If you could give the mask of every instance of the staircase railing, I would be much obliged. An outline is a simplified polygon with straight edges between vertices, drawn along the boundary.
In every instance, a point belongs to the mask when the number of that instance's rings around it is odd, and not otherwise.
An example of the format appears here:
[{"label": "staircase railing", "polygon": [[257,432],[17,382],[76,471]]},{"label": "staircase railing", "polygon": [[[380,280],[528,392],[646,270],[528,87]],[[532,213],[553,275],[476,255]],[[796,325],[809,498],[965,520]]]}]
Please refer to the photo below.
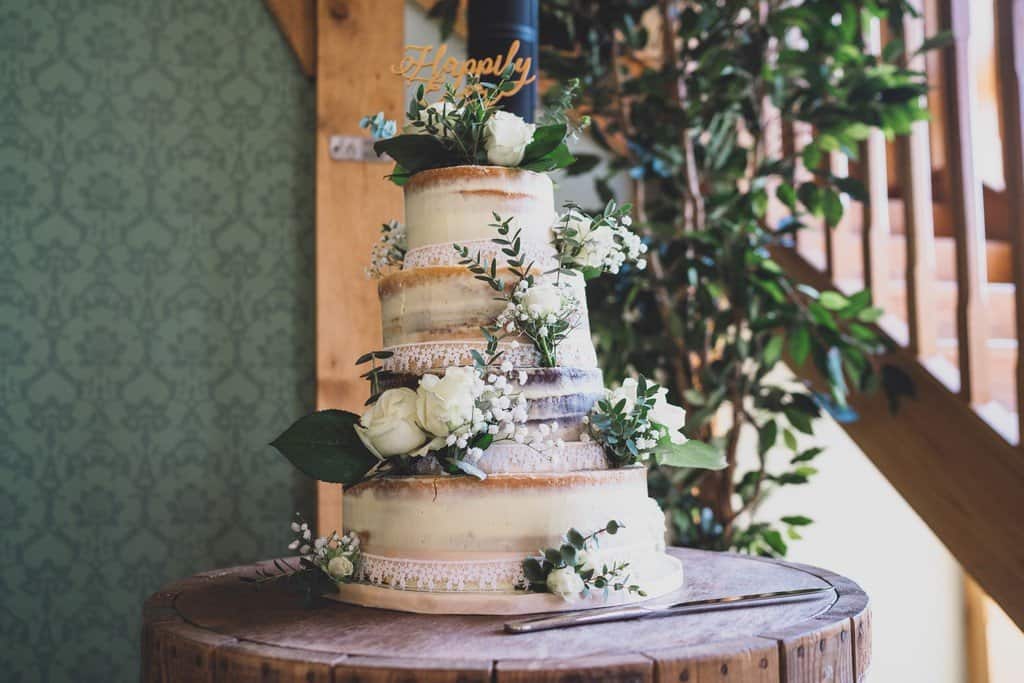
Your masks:
[{"label": "staircase railing", "polygon": [[[998,342],[1014,355],[1014,401],[993,401],[992,384],[1008,379],[989,371],[993,342],[990,331],[989,282],[982,184],[975,165],[975,99],[971,58],[971,21],[969,0],[932,0],[919,6],[923,16],[907,18],[903,28],[907,63],[927,72],[933,85],[929,103],[937,129],[930,131],[928,122],[919,122],[889,150],[880,132],[865,142],[857,168],[870,199],[830,233],[826,227],[801,237],[796,246],[777,250],[776,258],[796,276],[820,288],[846,289],[864,284],[879,304],[893,301],[893,288],[905,290],[905,312],[885,315],[878,326],[896,347],[890,357],[915,381],[916,399],[905,402],[896,416],[877,400],[854,399],[861,419],[847,427],[853,438],[981,585],[1019,625],[1024,626],[1024,526],[1018,517],[1024,510],[1024,453],[1021,444],[1024,392],[1024,343],[1024,73],[1024,0],[995,0],[996,51],[1003,165],[1006,184],[1014,308],[1013,338]],[[943,356],[937,329],[939,282],[936,264],[935,211],[950,215],[955,266],[955,355],[952,362]],[[927,26],[952,30],[952,45],[927,60],[917,53]],[[860,246],[860,274],[851,273],[849,246]],[[867,48],[878,50],[880,28],[874,25],[866,37]],[[904,244],[903,267],[894,274],[889,261]],[[933,203],[933,180],[937,176],[945,185],[934,190],[949,206]],[[943,173],[933,172],[932,150],[941,153]],[[849,164],[845,158],[833,156],[832,170],[839,173]],[[900,239],[890,219],[902,224]],[[900,195],[892,198],[892,184]]]}]

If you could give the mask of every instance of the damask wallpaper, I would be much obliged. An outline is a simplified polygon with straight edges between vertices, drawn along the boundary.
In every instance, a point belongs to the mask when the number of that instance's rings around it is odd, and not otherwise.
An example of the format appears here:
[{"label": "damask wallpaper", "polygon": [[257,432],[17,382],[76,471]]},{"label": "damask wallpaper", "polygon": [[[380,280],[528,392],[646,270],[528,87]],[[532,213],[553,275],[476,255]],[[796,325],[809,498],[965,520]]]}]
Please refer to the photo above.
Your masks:
[{"label": "damask wallpaper", "polygon": [[140,603],[163,583],[196,571],[280,554],[288,539],[287,522],[309,485],[265,444],[313,403],[313,94],[260,0],[0,0],[0,673],[4,681],[136,681]]}]

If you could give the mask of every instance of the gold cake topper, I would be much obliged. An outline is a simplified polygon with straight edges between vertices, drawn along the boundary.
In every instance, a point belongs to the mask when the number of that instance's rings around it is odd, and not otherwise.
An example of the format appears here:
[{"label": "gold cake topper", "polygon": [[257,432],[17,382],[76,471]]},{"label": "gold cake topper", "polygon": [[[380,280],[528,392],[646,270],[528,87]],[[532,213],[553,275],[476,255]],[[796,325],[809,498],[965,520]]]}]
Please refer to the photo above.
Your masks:
[{"label": "gold cake topper", "polygon": [[392,73],[400,75],[410,84],[422,83],[426,93],[440,90],[449,78],[456,89],[460,88],[467,75],[473,75],[483,81],[488,75],[497,79],[511,64],[513,75],[511,89],[500,94],[496,99],[513,95],[536,80],[536,74],[531,74],[532,58],[517,56],[520,48],[520,40],[512,41],[506,54],[479,59],[469,58],[461,60],[447,54],[447,44],[442,43],[436,50],[434,45],[407,45],[402,60],[391,68]]}]

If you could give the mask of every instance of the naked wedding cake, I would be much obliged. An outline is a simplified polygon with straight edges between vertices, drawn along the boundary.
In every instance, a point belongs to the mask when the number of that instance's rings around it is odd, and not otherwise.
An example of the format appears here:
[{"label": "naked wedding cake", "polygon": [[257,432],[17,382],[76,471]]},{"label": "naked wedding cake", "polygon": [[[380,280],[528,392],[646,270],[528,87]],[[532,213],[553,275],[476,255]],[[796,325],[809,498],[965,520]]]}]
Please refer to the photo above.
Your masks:
[{"label": "naked wedding cake", "polygon": [[571,127],[564,121],[535,126],[497,109],[492,94],[473,89],[427,106],[421,91],[410,106],[410,124],[401,136],[380,114],[363,121],[397,164],[392,180],[404,184],[405,222],[385,224],[371,263],[381,302],[383,348],[364,355],[372,396],[363,415],[327,410],[301,420],[273,444],[309,475],[345,484],[342,533],[314,540],[306,524],[292,525],[305,566],[334,580],[341,600],[368,606],[428,613],[513,614],[585,608],[645,599],[677,589],[684,579],[680,562],[666,553],[664,515],[647,491],[645,462],[669,466],[717,466],[715,450],[682,436],[684,412],[666,401],[667,390],[643,378],[627,378],[608,391],[598,366],[586,308],[585,279],[644,266],[644,242],[630,228],[629,207],[610,203],[594,216],[571,204],[557,213],[549,171],[572,162],[566,143]]}]

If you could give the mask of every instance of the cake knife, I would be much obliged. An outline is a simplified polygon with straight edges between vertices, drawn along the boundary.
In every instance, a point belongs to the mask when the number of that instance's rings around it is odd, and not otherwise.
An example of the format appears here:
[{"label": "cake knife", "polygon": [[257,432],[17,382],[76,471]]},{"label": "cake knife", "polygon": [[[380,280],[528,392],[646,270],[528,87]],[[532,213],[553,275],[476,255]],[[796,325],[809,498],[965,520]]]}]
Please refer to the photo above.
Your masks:
[{"label": "cake knife", "polygon": [[808,600],[824,596],[833,591],[835,587],[829,586],[797,589],[754,594],[709,598],[675,603],[664,607],[636,605],[585,611],[513,621],[505,623],[505,631],[509,633],[526,633],[591,624],[673,616],[722,610],[773,605]]}]

